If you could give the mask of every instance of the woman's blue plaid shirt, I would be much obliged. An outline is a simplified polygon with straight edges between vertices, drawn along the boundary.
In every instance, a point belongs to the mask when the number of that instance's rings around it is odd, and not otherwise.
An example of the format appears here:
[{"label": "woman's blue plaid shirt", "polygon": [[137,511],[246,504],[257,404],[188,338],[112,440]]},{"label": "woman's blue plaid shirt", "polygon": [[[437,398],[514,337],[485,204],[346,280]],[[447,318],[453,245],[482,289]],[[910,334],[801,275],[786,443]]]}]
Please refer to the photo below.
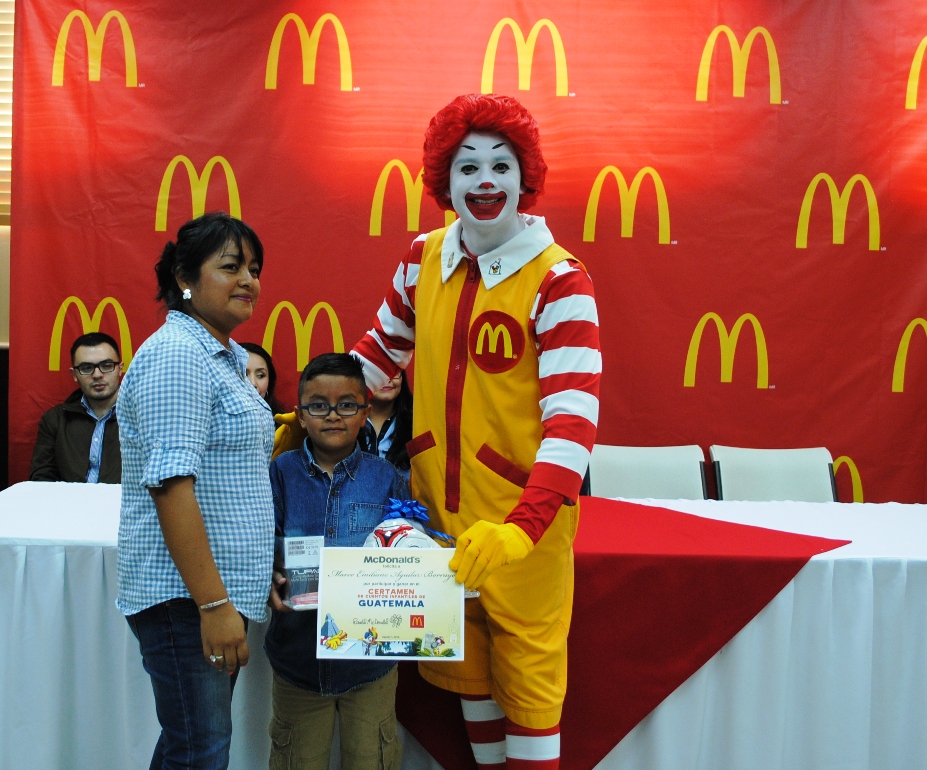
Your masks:
[{"label": "woman's blue plaid shirt", "polygon": [[213,555],[231,601],[242,614],[255,621],[265,621],[273,558],[274,512],[268,469],[273,443],[273,420],[268,406],[244,376],[248,353],[232,341],[230,352],[197,321],[181,312],[171,311],[165,324],[140,347],[120,388],[117,405],[123,466],[118,561],[118,608],[127,616],[169,599],[190,596],[167,549],[148,488],[160,486],[164,479],[179,476],[196,476],[195,494],[201,510]]}]

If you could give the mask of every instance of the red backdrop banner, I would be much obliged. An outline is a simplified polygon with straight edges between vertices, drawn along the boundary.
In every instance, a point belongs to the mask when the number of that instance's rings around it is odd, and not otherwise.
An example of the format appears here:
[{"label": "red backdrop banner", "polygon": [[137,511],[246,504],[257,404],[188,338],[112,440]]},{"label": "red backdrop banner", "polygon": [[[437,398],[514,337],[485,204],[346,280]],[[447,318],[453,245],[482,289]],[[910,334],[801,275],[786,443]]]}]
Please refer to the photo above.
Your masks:
[{"label": "red backdrop banner", "polygon": [[273,348],[284,403],[294,403],[297,372],[310,355],[351,346],[370,325],[397,264],[416,233],[443,225],[444,215],[420,189],[422,135],[430,117],[458,93],[490,91],[518,96],[538,119],[550,173],[535,213],[545,216],[558,241],[586,264],[595,282],[602,329],[604,365],[599,442],[630,445],[719,444],[760,447],[827,446],[834,455],[841,500],[924,502],[927,491],[927,267],[923,263],[927,194],[927,92],[919,94],[927,27],[927,6],[900,0],[776,1],[535,0],[441,4],[420,0],[185,4],[172,0],[119,6],[110,1],[23,0],[16,7],[11,297],[11,480],[25,479],[39,416],[72,389],[66,352],[76,335],[98,327],[122,340],[126,360],[164,318],[155,301],[154,263],[164,244],[194,212],[225,209],[253,225],[267,248],[263,292],[255,317],[235,335]]}]

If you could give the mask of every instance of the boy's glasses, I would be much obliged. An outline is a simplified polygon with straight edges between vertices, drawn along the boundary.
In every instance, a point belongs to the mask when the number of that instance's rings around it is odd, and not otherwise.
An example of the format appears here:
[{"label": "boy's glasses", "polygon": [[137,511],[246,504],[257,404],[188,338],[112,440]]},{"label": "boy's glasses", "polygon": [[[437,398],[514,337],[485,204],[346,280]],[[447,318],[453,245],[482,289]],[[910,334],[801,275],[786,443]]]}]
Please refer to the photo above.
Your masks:
[{"label": "boy's glasses", "polygon": [[340,402],[334,406],[323,402],[310,402],[312,403],[298,405],[299,409],[303,410],[313,417],[317,417],[326,418],[333,410],[339,416],[346,417],[356,415],[360,409],[366,407],[367,403],[361,404],[354,402]]},{"label": "boy's glasses", "polygon": [[76,366],[74,368],[81,376],[88,376],[92,375],[95,369],[99,368],[101,373],[110,373],[114,371],[119,362],[113,361],[108,359],[95,364],[86,362]]}]

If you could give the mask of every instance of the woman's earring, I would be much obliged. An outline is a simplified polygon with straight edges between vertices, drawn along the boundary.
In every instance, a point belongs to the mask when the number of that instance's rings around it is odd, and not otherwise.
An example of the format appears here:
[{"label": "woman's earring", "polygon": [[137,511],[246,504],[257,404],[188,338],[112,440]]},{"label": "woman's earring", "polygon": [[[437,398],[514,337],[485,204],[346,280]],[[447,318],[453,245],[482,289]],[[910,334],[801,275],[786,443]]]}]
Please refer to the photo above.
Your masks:
[{"label": "woman's earring", "polygon": [[192,294],[191,289],[187,288],[183,290],[182,294],[182,298],[185,300],[189,300],[192,298]]}]

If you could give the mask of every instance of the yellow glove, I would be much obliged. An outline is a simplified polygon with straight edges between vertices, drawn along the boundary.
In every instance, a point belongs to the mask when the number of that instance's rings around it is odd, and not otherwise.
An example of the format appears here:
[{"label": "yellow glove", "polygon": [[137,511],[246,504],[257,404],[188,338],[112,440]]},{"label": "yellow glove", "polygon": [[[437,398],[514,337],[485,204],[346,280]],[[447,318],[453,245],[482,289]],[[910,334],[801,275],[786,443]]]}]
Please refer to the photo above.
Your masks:
[{"label": "yellow glove", "polygon": [[533,550],[534,544],[528,536],[520,527],[511,523],[499,525],[486,521],[479,521],[464,532],[457,540],[455,555],[449,563],[449,568],[456,573],[456,582],[465,584],[467,590],[478,589],[492,573],[502,566],[519,561],[524,558]]},{"label": "yellow glove", "polygon": [[301,448],[307,434],[299,422],[295,412],[275,415],[274,419],[279,425],[275,433],[274,444],[272,459],[287,451]]}]

